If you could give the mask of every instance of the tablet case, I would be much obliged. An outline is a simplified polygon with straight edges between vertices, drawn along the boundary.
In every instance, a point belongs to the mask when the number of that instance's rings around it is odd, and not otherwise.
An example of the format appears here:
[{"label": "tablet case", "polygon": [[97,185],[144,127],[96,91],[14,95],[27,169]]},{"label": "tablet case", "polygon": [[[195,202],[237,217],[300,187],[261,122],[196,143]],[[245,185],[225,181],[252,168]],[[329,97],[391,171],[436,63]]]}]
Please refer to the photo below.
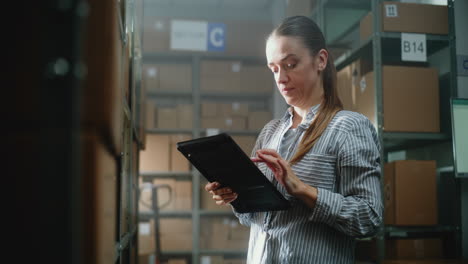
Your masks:
[{"label": "tablet case", "polygon": [[190,140],[177,143],[177,148],[195,167],[209,182],[218,181],[222,186],[229,187],[238,194],[238,198],[231,203],[237,212],[242,213],[284,210],[289,208],[290,204],[278,190],[273,185],[236,143],[227,133]]}]

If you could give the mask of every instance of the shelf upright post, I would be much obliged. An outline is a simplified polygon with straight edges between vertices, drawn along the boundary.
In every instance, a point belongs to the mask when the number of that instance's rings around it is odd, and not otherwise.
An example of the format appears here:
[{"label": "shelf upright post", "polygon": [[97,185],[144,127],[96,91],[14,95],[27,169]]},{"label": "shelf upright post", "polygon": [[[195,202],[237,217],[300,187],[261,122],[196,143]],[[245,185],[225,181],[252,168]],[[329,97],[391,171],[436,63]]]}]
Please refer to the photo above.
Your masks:
[{"label": "shelf upright post", "polygon": [[[198,264],[200,259],[200,249],[199,245],[200,229],[200,173],[192,167],[192,192],[193,196],[192,203],[192,241],[193,239],[192,248],[192,264]],[[193,130],[192,132],[193,138],[199,138],[201,130],[201,119],[199,114],[200,112],[201,101],[200,82],[200,75],[201,55],[194,55],[192,58],[192,88],[193,110],[192,117],[193,115]]]},{"label": "shelf upright post", "polygon": [[[382,201],[384,201],[384,171],[385,155],[383,135],[383,117],[383,95],[382,72],[382,59],[381,40],[382,42],[381,33],[381,9],[380,11],[381,0],[377,1],[371,1],[371,8],[373,16],[373,28],[372,43],[373,65],[374,76],[375,98],[375,107],[374,111],[376,115],[377,130],[379,141],[381,147],[380,151],[381,161],[381,183]],[[383,222],[377,234],[377,262],[381,263],[385,256],[385,243],[384,224]]]},{"label": "shelf upright post", "polygon": [[324,0],[317,0],[316,4],[317,12],[317,21],[315,21],[318,25],[321,30],[326,34],[325,23],[325,5]]},{"label": "shelf upright post", "polygon": [[458,93],[457,88],[457,61],[456,46],[455,27],[454,0],[448,0],[447,3],[448,10],[449,36],[448,35],[450,58],[450,95],[453,97],[457,97]]}]

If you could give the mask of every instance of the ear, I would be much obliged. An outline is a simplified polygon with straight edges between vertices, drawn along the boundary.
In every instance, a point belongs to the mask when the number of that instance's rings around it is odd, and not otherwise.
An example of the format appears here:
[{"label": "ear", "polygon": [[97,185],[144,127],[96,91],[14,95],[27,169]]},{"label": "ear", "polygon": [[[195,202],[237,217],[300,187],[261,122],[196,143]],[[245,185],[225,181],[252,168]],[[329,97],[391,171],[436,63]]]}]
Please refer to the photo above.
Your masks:
[{"label": "ear", "polygon": [[316,58],[316,64],[317,62],[319,72],[323,71],[326,68],[328,60],[328,51],[324,49],[322,49],[317,53]]}]

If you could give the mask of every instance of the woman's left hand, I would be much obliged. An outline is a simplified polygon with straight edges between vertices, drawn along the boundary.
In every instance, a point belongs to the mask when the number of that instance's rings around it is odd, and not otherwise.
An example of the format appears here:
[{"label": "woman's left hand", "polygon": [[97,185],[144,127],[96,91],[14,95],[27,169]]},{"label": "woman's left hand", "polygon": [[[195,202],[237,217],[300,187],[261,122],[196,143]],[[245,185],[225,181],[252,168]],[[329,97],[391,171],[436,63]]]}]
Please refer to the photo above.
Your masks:
[{"label": "woman's left hand", "polygon": [[288,193],[304,201],[309,207],[314,208],[317,200],[318,191],[317,188],[308,185],[301,181],[295,174],[292,170],[288,162],[283,159],[275,150],[269,149],[261,149],[256,151],[258,157],[251,158],[253,162],[264,162],[272,171],[277,181],[282,185],[283,185]]}]

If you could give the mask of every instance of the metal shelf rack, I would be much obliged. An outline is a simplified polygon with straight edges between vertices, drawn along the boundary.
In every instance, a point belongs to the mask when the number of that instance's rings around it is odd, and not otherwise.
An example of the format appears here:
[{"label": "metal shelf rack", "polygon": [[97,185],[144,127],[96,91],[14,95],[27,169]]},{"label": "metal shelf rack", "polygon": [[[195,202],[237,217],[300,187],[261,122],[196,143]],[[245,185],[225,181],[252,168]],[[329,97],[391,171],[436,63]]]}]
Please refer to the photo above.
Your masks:
[{"label": "metal shelf rack", "polygon": [[[243,101],[262,101],[267,106],[271,107],[273,99],[273,93],[255,92],[250,93],[214,92],[200,91],[200,65],[202,60],[222,60],[239,61],[244,65],[266,65],[266,59],[254,57],[226,55],[222,54],[198,53],[188,53],[169,52],[165,53],[145,53],[143,56],[143,63],[191,64],[192,73],[192,90],[183,92],[165,91],[160,91],[148,92],[148,100],[162,98],[178,98],[186,100],[190,100],[193,105],[193,129],[162,129],[154,128],[145,130],[150,134],[190,134],[194,138],[206,135],[206,130],[201,128],[200,107],[202,100],[221,101],[230,101],[234,100]],[[214,211],[204,210],[200,208],[200,196],[202,179],[200,174],[194,167],[191,172],[177,173],[179,172],[139,172],[144,181],[151,181],[156,178],[174,178],[192,181],[192,211],[160,211],[159,216],[165,218],[191,218],[193,227],[192,236],[192,251],[183,250],[179,251],[162,251],[164,257],[192,257],[191,263],[196,264],[200,263],[200,256],[205,255],[246,256],[247,251],[239,250],[209,250],[201,249],[199,245],[200,229],[200,217],[234,217],[233,213],[229,211]],[[226,132],[232,135],[245,136],[255,136],[261,131],[235,130],[224,131],[220,129],[219,132]],[[154,215],[150,213],[139,213],[139,220],[148,220]]]},{"label": "metal shelf rack", "polygon": [[[443,129],[446,121],[441,120],[441,133],[409,133],[387,132],[383,130],[382,81],[382,66],[386,63],[404,65],[421,65],[423,64],[401,62],[400,54],[401,33],[380,31],[382,13],[380,9],[381,0],[374,1],[360,0],[347,1],[343,0],[317,0],[311,16],[319,25],[326,37],[332,29],[337,30],[335,23],[326,15],[348,12],[354,10],[355,17],[347,18],[349,23],[344,23],[342,18],[338,22],[344,24],[339,33],[334,35],[333,39],[326,39],[330,48],[344,49],[335,61],[335,65],[338,71],[349,65],[358,59],[364,58],[372,62],[374,73],[374,80],[376,107],[377,130],[382,148],[381,153],[384,163],[386,159],[386,154],[392,151],[419,148],[425,148],[429,149],[433,146],[451,142],[450,130]],[[442,35],[426,34],[427,53],[428,57],[448,47],[450,56],[450,72],[439,77],[440,83],[448,91],[441,95],[441,117],[444,105],[442,101],[447,97],[456,96],[456,70],[455,39],[453,25],[453,1],[447,1],[449,14],[449,35]],[[412,234],[431,233],[460,233],[460,227],[452,225],[447,225],[424,227],[399,227],[382,225],[379,232],[376,236],[377,246],[377,260],[380,264],[385,258],[385,239],[389,237],[406,237]],[[373,13],[373,33],[367,40],[359,41],[359,20],[370,11]],[[384,190],[382,180],[382,190]]]}]

